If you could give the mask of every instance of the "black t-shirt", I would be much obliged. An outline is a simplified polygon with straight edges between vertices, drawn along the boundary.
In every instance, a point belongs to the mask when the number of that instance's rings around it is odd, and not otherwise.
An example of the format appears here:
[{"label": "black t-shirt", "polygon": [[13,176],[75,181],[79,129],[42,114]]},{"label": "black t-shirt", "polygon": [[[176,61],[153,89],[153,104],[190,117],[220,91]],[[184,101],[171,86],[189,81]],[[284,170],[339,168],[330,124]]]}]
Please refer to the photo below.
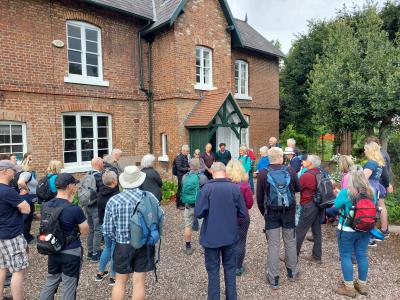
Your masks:
[{"label": "black t-shirt", "polygon": [[24,201],[14,189],[4,184],[0,184],[0,240],[4,240],[11,239],[23,233],[24,220],[23,216],[17,207],[21,203]]}]

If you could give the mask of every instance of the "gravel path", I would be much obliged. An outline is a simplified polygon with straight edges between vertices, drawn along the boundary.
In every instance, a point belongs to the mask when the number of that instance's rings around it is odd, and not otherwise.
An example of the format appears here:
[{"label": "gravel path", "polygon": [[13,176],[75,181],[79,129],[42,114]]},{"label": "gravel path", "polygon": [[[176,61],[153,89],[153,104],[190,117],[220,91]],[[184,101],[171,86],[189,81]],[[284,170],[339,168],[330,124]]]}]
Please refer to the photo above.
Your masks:
[{"label": "gravel path", "polygon": [[[239,299],[265,299],[272,296],[276,299],[341,299],[334,294],[331,289],[341,279],[340,264],[337,249],[334,226],[323,226],[323,264],[318,266],[307,262],[300,257],[300,265],[301,275],[299,281],[295,283],[288,282],[285,277],[284,264],[281,262],[281,272],[282,282],[281,289],[277,291],[272,291],[265,282],[265,273],[266,241],[262,232],[263,220],[256,207],[251,210],[251,222],[248,239],[247,254],[245,261],[246,271],[237,281]],[[194,234],[195,253],[188,258],[183,251],[182,231],[183,221],[182,211],[175,210],[173,205],[165,207],[166,217],[165,237],[162,244],[161,259],[158,269],[159,282],[155,284],[154,275],[149,272],[147,283],[147,299],[206,299],[207,283],[207,275],[205,270],[203,254],[201,248],[198,244],[198,235]],[[392,235],[388,241],[379,243],[378,247],[369,250],[370,260],[369,278],[370,296],[366,297],[358,296],[358,298],[373,299],[400,299],[400,237]],[[78,299],[110,299],[111,289],[107,284],[108,280],[99,283],[94,281],[97,268],[97,264],[84,261],[78,292]],[[41,287],[46,280],[47,266],[46,257],[37,254],[35,247],[31,247],[30,256],[30,266],[27,273],[25,287],[26,299],[38,299]],[[311,252],[312,242],[304,241],[304,251],[300,256],[305,256]],[[221,291],[224,286],[222,282]]]}]

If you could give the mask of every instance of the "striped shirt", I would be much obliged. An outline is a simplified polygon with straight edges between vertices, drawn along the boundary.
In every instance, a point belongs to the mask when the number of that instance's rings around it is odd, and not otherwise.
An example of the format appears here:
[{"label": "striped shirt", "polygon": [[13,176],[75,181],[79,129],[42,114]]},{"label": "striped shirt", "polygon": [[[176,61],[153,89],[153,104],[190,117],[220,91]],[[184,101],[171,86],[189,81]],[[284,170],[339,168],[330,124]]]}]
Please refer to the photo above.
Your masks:
[{"label": "striped shirt", "polygon": [[126,189],[122,192],[112,197],[108,202],[106,206],[104,218],[103,229],[103,234],[109,236],[113,240],[121,244],[130,244],[130,225],[136,204],[142,197],[143,193],[140,189],[136,188],[134,189]]}]

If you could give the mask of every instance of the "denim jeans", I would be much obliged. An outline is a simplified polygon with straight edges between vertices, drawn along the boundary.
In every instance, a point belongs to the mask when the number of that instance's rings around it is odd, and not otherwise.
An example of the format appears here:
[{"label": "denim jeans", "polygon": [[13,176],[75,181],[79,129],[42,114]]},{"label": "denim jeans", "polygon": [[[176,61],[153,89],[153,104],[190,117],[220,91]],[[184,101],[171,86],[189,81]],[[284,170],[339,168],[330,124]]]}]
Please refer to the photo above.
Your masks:
[{"label": "denim jeans", "polygon": [[356,257],[357,262],[359,279],[362,281],[366,281],[368,272],[368,245],[370,234],[365,232],[349,232],[337,230],[337,236],[339,252],[341,260],[341,266],[343,274],[344,281],[353,281],[353,267],[351,257],[354,252]]},{"label": "denim jeans", "polygon": [[101,273],[103,273],[109,261],[110,261],[110,274],[112,278],[115,278],[115,274],[113,258],[113,253],[115,249],[116,244],[114,240],[113,242],[108,235],[104,235],[104,243],[105,245],[100,258],[99,271]]},{"label": "denim jeans", "polygon": [[249,178],[248,182],[253,193],[254,193],[254,178],[252,169],[249,173]]},{"label": "denim jeans", "polygon": [[94,255],[98,253],[100,253],[101,249],[100,246],[102,235],[101,227],[99,224],[98,210],[97,205],[95,205],[91,207],[86,207],[87,223],[88,221],[89,229],[89,233],[87,241],[88,252],[93,254]]},{"label": "denim jeans", "polygon": [[208,275],[208,300],[220,300],[220,259],[222,254],[222,262],[224,270],[224,274],[226,293],[226,300],[237,300],[236,277],[236,263],[235,242],[234,244],[218,248],[205,248],[205,262],[206,268]]}]

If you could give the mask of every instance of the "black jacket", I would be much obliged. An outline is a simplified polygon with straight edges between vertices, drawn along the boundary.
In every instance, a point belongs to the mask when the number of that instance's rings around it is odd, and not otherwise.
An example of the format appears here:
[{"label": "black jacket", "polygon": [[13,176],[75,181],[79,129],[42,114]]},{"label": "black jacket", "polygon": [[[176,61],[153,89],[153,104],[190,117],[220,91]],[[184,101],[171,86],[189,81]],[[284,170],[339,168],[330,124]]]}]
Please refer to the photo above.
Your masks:
[{"label": "black jacket", "polygon": [[119,193],[119,189],[118,186],[115,188],[111,188],[107,186],[103,185],[100,189],[99,193],[98,194],[97,206],[98,210],[99,224],[102,225],[104,217],[106,205],[110,198]]},{"label": "black jacket", "polygon": [[119,170],[113,165],[106,162],[104,162],[104,167],[105,171],[111,171],[115,172],[118,177],[120,174]]},{"label": "black jacket", "polygon": [[142,190],[150,192],[151,192],[160,202],[162,198],[162,194],[161,189],[163,184],[161,178],[159,174],[154,168],[150,167],[151,168],[143,168],[142,171],[146,174],[146,178],[144,182],[140,188]]},{"label": "black jacket", "polygon": [[188,156],[184,155],[181,152],[176,158],[176,165],[178,176],[182,176],[186,174],[189,170],[189,167]]}]

